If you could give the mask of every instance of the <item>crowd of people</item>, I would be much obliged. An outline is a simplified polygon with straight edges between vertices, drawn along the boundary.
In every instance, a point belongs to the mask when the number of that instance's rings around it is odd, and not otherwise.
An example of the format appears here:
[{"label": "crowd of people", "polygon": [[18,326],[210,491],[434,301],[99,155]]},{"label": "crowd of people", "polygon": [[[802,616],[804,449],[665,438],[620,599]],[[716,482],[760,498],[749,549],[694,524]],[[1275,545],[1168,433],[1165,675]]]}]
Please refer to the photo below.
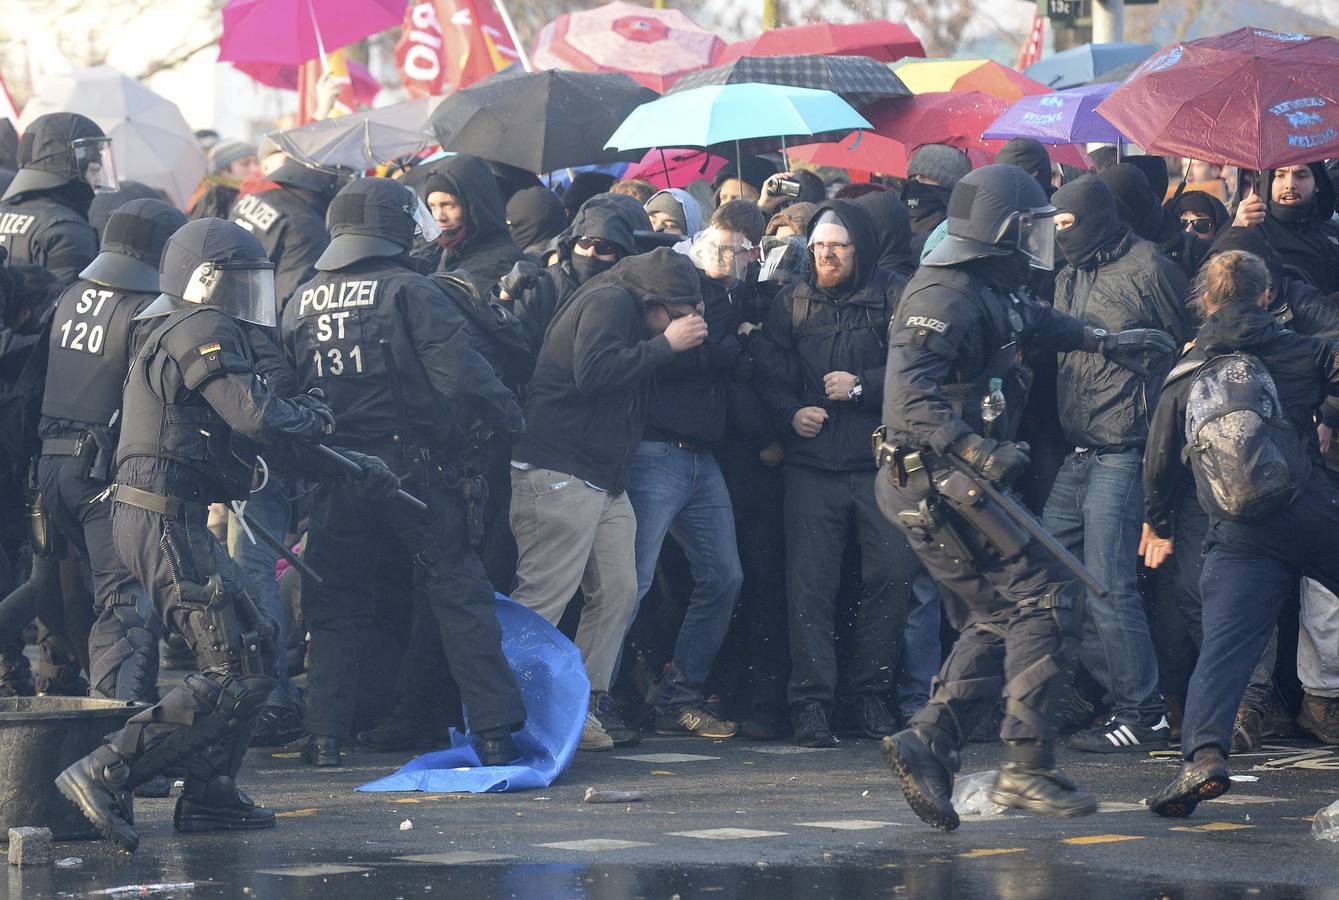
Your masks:
[{"label": "crowd of people", "polygon": [[[502,651],[493,592],[506,594],[573,636],[591,684],[580,752],[636,743],[644,733],[834,746],[843,738],[880,740],[914,811],[934,827],[955,828],[951,781],[967,741],[1004,739],[1007,759],[993,796],[1008,805],[1062,816],[1093,812],[1096,803],[1055,766],[1060,734],[1076,753],[1140,754],[1181,743],[1186,769],[1152,806],[1178,816],[1227,789],[1225,758],[1297,729],[1339,745],[1339,582],[1325,525],[1335,513],[1339,363],[1339,236],[1332,169],[1319,162],[1260,173],[1099,149],[1088,173],[1052,164],[1045,145],[1016,138],[985,168],[949,145],[920,146],[903,177],[849,184],[843,173],[790,170],[780,155],[737,158],[712,179],[667,189],[588,170],[557,190],[530,173],[463,154],[411,159],[364,178],[312,168],[276,149],[206,134],[211,170],[183,211],[141,185],[109,183],[117,150],[88,118],[57,112],[0,139],[3,320],[0,530],[0,696],[87,695],[151,704],[61,778],[60,788],[121,847],[135,847],[131,794],[166,796],[174,773],[186,779],[174,822],[180,831],[271,827],[275,819],[235,785],[245,747],[298,743],[307,764],[337,767],[356,748],[417,752],[468,728],[485,766],[514,762],[527,711]],[[1256,469],[1215,454],[1214,434],[1268,442]],[[1067,551],[1048,550],[990,495],[999,488]],[[1228,386],[1269,382],[1220,416],[1204,413]],[[160,667],[192,670],[160,693]]]}]

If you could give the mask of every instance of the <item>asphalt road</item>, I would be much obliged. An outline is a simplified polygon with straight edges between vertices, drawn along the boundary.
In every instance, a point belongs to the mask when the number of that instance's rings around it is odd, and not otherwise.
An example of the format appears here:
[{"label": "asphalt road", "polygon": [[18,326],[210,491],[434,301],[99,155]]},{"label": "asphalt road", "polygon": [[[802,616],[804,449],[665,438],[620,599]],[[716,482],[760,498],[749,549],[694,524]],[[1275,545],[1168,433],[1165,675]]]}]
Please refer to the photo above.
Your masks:
[{"label": "asphalt road", "polygon": [[[354,787],[394,770],[408,755],[353,752],[342,769],[309,769],[290,753],[252,750],[243,775],[244,786],[281,816],[276,830],[244,835],[177,835],[170,826],[174,800],[136,800],[142,847],[131,860],[94,841],[58,844],[59,866],[7,869],[9,897],[142,896],[147,893],[97,893],[140,885],[184,885],[176,896],[281,898],[552,897],[740,898],[975,897],[1042,898],[1339,898],[1339,844],[1312,839],[1310,816],[1339,797],[1339,749],[1296,743],[1268,744],[1265,752],[1233,758],[1233,774],[1259,780],[1234,782],[1232,792],[1183,821],[1160,820],[1139,803],[1174,773],[1176,761],[1144,755],[1098,756],[1064,752],[1061,765],[1103,801],[1102,812],[1084,819],[1054,820],[1022,814],[966,815],[960,830],[948,836],[928,829],[908,810],[873,741],[850,741],[833,750],[802,750],[785,744],[650,737],[638,747],[581,755],[555,785],[514,795],[358,794]],[[582,802],[586,787],[644,791],[645,802],[605,806]],[[964,756],[964,774],[998,766],[998,746],[975,743]]]}]

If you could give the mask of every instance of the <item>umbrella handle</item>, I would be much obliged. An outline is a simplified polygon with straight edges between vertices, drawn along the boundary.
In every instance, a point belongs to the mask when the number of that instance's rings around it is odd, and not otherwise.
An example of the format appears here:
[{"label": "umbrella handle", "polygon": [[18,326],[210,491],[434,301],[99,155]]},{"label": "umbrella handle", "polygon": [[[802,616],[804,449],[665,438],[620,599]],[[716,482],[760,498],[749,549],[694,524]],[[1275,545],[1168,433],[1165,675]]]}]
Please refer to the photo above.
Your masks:
[{"label": "umbrella handle", "polygon": [[524,72],[534,72],[532,64],[517,31],[504,0],[493,0],[495,6],[512,42]]},{"label": "umbrella handle", "polygon": [[312,0],[306,0],[315,39],[317,44],[319,57],[321,61],[322,73],[325,74],[329,72],[329,64],[327,54],[321,37],[317,20],[315,14]]}]

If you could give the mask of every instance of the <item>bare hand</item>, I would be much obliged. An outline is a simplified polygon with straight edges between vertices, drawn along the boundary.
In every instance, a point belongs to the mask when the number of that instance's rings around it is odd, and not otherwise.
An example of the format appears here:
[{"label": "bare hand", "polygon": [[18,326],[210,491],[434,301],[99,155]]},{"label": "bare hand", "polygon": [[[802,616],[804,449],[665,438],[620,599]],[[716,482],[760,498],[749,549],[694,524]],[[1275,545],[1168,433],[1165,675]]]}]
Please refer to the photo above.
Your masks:
[{"label": "bare hand", "polygon": [[326,71],[321,75],[315,87],[317,102],[313,115],[314,119],[320,120],[328,118],[333,110],[338,99],[341,88],[349,82],[330,71]]},{"label": "bare hand", "polygon": [[792,427],[799,436],[805,438],[813,438],[818,435],[829,416],[828,412],[824,408],[811,406],[802,408],[793,415],[791,423]]},{"label": "bare hand", "polygon": [[1144,523],[1138,550],[1139,555],[1143,558],[1145,566],[1151,569],[1156,569],[1169,557],[1173,554],[1173,539],[1159,537],[1152,529],[1148,523]]},{"label": "bare hand", "polygon": [[775,466],[781,464],[784,459],[784,450],[783,445],[779,442],[773,442],[761,450],[759,454],[759,460],[766,466]]},{"label": "bare hand", "polygon": [[1317,425],[1317,432],[1321,453],[1326,454],[1330,450],[1333,440],[1334,433],[1332,429],[1322,423]]},{"label": "bare hand", "polygon": [[1253,191],[1239,204],[1233,223],[1233,227],[1244,227],[1253,226],[1263,222],[1266,216],[1266,207],[1264,202],[1258,194]]},{"label": "bare hand", "polygon": [[786,195],[779,194],[778,182],[785,180],[793,180],[794,172],[787,171],[770,176],[765,181],[757,205],[766,212],[772,212],[783,200],[787,199]]},{"label": "bare hand", "polygon": [[761,331],[762,326],[745,320],[738,326],[737,333],[738,336],[747,336],[756,331]]},{"label": "bare hand", "polygon": [[704,318],[696,313],[672,320],[665,330],[664,334],[674,352],[678,353],[692,349],[702,344],[708,335],[708,327]]},{"label": "bare hand", "polygon": [[850,392],[855,386],[855,375],[842,371],[833,371],[824,376],[824,385],[827,397],[831,400],[844,401],[850,401]]}]

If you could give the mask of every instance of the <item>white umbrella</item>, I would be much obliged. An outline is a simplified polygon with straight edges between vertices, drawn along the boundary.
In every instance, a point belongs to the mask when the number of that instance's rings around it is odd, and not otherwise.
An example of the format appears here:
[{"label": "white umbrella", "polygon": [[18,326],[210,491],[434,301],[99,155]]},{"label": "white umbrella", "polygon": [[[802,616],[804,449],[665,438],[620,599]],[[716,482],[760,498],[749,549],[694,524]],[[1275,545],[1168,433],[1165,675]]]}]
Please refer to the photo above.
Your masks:
[{"label": "white umbrella", "polygon": [[163,191],[172,203],[183,209],[206,172],[207,160],[190,127],[176,105],[133,79],[106,65],[70,73],[50,76],[24,108],[20,123],[24,128],[39,115],[60,111],[80,113],[96,122],[113,141],[113,155],[119,179],[140,182]]}]

